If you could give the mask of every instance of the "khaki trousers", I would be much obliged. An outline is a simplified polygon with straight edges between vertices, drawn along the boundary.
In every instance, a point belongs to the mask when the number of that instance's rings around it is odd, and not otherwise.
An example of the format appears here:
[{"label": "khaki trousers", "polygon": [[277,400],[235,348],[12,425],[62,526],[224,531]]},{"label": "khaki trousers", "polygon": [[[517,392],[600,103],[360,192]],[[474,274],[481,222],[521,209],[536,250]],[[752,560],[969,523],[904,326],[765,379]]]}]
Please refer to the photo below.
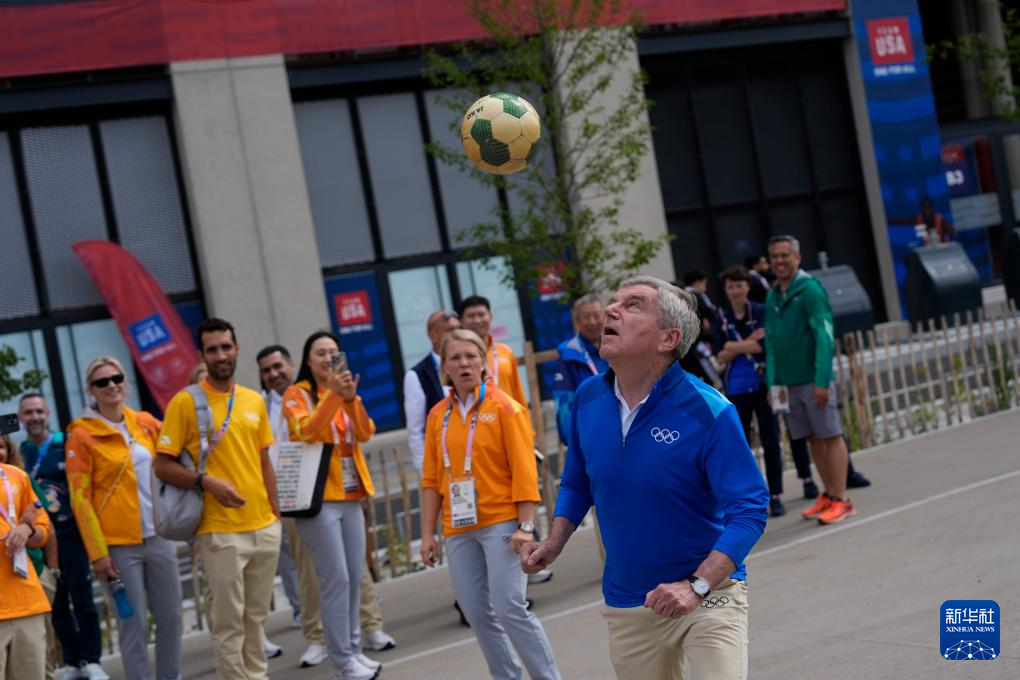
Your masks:
[{"label": "khaki trousers", "polygon": [[46,673],[46,659],[47,643],[45,621],[50,614],[39,614],[19,618],[0,620],[0,678],[7,680],[43,680]]},{"label": "khaki trousers", "polygon": [[220,680],[266,680],[268,666],[262,647],[263,630],[272,595],[282,530],[279,521],[255,532],[203,534],[197,540],[209,588],[214,594],[210,609],[210,627],[213,639],[217,673]]},{"label": "khaki trousers", "polygon": [[360,606],[360,625],[363,633],[369,633],[383,630],[384,625],[381,607],[375,589],[371,574],[366,563],[361,579],[360,586],[361,599]]},{"label": "khaki trousers", "polygon": [[303,637],[306,643],[324,645],[325,641],[321,620],[319,582],[312,559],[298,532],[294,518],[284,517],[282,523],[287,535],[287,541],[297,573]]},{"label": "khaki trousers", "polygon": [[608,625],[610,654],[618,680],[746,680],[748,669],[748,615],[747,586],[745,582],[731,580],[712,591],[699,608],[687,615],[677,619],[663,618],[646,607],[620,608],[602,605],[602,613]]}]

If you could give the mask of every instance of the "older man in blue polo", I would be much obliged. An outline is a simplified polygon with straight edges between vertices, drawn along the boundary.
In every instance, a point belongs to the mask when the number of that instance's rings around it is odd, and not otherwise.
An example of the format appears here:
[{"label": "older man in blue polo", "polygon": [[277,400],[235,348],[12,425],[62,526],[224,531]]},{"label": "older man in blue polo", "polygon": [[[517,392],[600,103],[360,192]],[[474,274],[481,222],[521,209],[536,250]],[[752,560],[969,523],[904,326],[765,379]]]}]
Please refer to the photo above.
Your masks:
[{"label": "older man in blue polo", "polygon": [[575,397],[571,413],[568,455],[549,539],[522,547],[522,568],[529,573],[551,565],[592,505],[597,509],[606,553],[603,587],[610,653],[617,677],[629,680],[701,680],[747,677],[747,572],[743,561],[765,529],[769,495],[742,429],[735,407],[714,389],[686,373],[677,362],[696,340],[700,328],[694,298],[659,278],[640,276],[624,280],[607,308],[599,354],[610,363],[611,371],[585,380]]}]

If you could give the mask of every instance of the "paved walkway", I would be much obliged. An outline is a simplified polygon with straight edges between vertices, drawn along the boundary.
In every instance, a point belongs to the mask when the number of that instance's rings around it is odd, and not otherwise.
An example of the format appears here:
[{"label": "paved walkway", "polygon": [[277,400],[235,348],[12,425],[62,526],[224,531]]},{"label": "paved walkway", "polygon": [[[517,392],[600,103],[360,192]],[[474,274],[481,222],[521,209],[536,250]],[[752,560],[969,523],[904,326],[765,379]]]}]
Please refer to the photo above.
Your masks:
[{"label": "paved walkway", "polygon": [[[799,519],[799,484],[789,475],[788,515],[769,522],[768,530],[749,560],[751,591],[750,646],[751,679],[762,680],[818,677],[869,680],[917,678],[1020,679],[1020,438],[1020,412],[1012,411],[918,438],[855,454],[856,462],[876,484],[853,494],[861,512],[841,525],[826,527]],[[381,585],[388,630],[400,643],[396,649],[373,655],[386,664],[380,678],[398,680],[427,677],[448,680],[476,680],[487,677],[484,661],[469,631],[459,626],[446,571],[441,568]],[[592,530],[579,530],[555,566],[555,580],[529,590],[553,644],[564,679],[611,679],[605,627],[598,612],[600,571]],[[993,661],[974,664],[944,661],[939,654],[939,606],[947,599],[995,599],[1002,609],[1002,656]],[[268,632],[287,652],[271,662],[271,677],[319,680],[333,675],[328,663],[313,669],[299,669],[296,662],[304,647],[299,632],[288,627],[289,611],[273,613]],[[215,678],[209,637],[200,635],[185,641],[185,678]],[[115,657],[104,663],[115,679],[123,677]]]}]

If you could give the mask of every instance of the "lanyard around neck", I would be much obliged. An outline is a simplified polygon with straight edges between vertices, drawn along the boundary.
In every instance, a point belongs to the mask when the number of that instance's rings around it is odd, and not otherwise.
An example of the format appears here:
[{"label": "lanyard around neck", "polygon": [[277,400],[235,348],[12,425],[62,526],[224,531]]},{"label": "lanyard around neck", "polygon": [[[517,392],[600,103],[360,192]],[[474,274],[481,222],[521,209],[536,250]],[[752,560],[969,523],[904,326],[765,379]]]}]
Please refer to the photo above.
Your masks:
[{"label": "lanyard around neck", "polygon": [[[353,447],[353,430],[351,421],[347,413],[346,413],[341,406],[340,413],[342,414],[344,426],[346,443],[349,447]],[[339,446],[341,442],[340,441],[339,431],[335,420],[331,420],[330,423],[333,436],[334,445]]]},{"label": "lanyard around neck", "polygon": [[498,353],[495,341],[491,341],[489,346],[490,360],[490,375],[498,387],[499,384]]},{"label": "lanyard around neck", "polygon": [[[212,437],[208,446],[210,451],[219,444],[226,432],[231,421],[232,413],[236,392],[236,382],[232,388],[228,403],[226,417],[218,433]],[[210,416],[210,422],[213,420]],[[210,415],[211,413],[211,406],[210,408]]]},{"label": "lanyard around neck", "polygon": [[6,512],[1,505],[0,510],[4,515],[4,518],[12,529],[15,527],[16,518],[16,511],[14,501],[14,489],[9,481],[5,471],[0,467],[0,477],[2,477],[4,487],[7,498],[7,508]]},{"label": "lanyard around neck", "polygon": [[[472,450],[477,421],[485,394],[487,384],[483,383],[480,388],[479,397],[475,405],[475,410],[470,424],[466,448],[464,467],[465,475],[470,476],[472,464]],[[442,442],[443,460],[448,476],[452,476],[451,471],[451,463],[447,446],[447,436],[449,420],[453,406],[453,402],[456,397],[456,392],[451,390],[448,406],[445,413],[442,430]]]},{"label": "lanyard around neck", "polygon": [[42,464],[48,452],[50,446],[56,434],[51,432],[46,439],[41,445],[38,445],[38,452],[35,464],[34,464],[30,473],[30,477],[33,479],[37,479],[37,475]]}]

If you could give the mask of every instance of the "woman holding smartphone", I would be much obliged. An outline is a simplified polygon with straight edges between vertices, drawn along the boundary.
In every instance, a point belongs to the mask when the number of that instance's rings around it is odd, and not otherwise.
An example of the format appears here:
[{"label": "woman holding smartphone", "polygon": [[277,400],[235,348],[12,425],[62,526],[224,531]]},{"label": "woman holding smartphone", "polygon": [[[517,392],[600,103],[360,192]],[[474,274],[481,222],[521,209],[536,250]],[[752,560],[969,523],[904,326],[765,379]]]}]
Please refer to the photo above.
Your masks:
[{"label": "woman holding smartphone", "polygon": [[533,680],[558,680],[560,676],[547,636],[536,616],[527,610],[525,597],[526,579],[517,556],[523,544],[534,540],[534,514],[539,495],[529,412],[485,376],[487,347],[473,331],[461,329],[447,332],[440,345],[440,374],[444,384],[453,386],[447,398],[435,405],[427,417],[422,484],[421,560],[430,567],[436,564],[437,544],[434,529],[441,508],[450,574],[457,600],[483,651],[491,676],[500,680],[521,679],[522,671],[508,643],[512,644]]},{"label": "woman holding smartphone", "polygon": [[360,586],[365,554],[365,522],[360,500],[374,494],[374,488],[360,444],[368,441],[375,432],[375,425],[357,394],[358,377],[354,377],[348,368],[337,337],[328,331],[318,331],[306,340],[296,382],[284,392],[283,407],[292,441],[329,443],[333,445],[321,510],[316,516],[296,519],[297,528],[310,554],[320,581],[321,615],[327,650],[340,678],[344,680],[370,680],[378,675],[381,664],[365,656],[360,645]]}]

